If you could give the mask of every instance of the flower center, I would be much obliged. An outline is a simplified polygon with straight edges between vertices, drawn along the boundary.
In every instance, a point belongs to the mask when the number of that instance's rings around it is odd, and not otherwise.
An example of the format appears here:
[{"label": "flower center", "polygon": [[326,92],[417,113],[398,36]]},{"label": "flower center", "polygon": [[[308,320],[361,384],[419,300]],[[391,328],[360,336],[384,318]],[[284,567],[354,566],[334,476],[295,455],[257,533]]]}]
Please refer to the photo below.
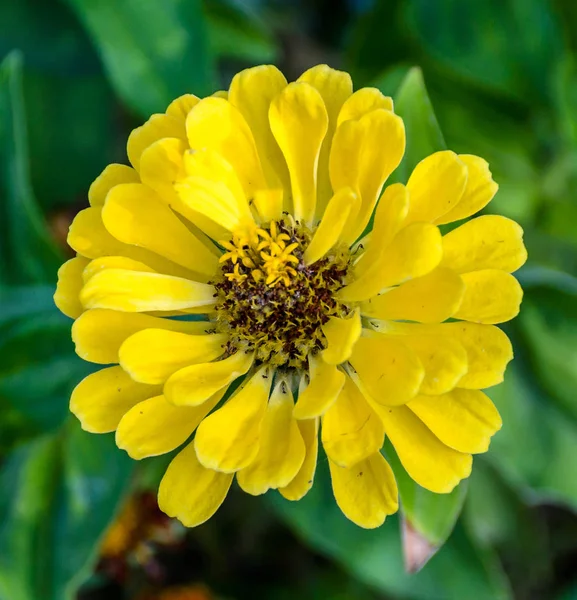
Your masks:
[{"label": "flower center", "polygon": [[241,348],[255,352],[257,361],[270,363],[275,366],[302,367],[306,362],[308,354],[324,347],[324,337],[321,327],[332,316],[342,317],[348,315],[349,309],[335,298],[334,293],[343,287],[351,255],[346,245],[336,247],[322,259],[311,265],[306,265],[302,256],[312,237],[311,230],[287,218],[278,222],[272,221],[268,226],[256,229],[253,235],[236,236],[229,242],[221,242],[227,251],[221,258],[221,275],[214,284],[217,291],[216,317],[217,329],[229,335],[231,352]]}]

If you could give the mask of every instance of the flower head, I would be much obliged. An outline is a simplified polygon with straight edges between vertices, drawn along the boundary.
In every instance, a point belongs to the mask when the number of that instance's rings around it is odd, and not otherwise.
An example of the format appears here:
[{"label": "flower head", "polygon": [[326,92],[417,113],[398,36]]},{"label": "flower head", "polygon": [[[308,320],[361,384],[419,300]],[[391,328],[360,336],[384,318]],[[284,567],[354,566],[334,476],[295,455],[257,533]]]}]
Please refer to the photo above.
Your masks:
[{"label": "flower head", "polygon": [[371,87],[353,92],[349,75],[322,65],[312,68],[290,85],[274,66],[261,66],[236,74],[228,92],[202,99],[184,95],[129,135],[128,154],[132,167],[110,164],[89,188],[90,207],[78,214],[70,229],[69,243],[79,255],[62,266],[55,300],[63,312],[76,319],[71,331],[80,357],[109,366],[84,379],[72,394],[71,409],[88,432],[116,432],[116,443],[136,459],[167,453],[187,443],[170,465],[159,488],[159,504],[166,513],[191,526],[204,522],[218,510],[235,476],[242,490],[257,495],[274,488],[291,501],[302,498],[313,485],[319,438],[328,457],[335,499],[346,516],[362,527],[376,527],[398,508],[396,480],[381,450],[387,435],[407,473],[422,487],[447,494],[471,472],[472,454],[485,451],[502,421],[483,389],[499,383],[513,354],[508,339],[496,325],[517,315],[523,291],[512,274],[526,259],[520,226],[501,216],[479,216],[442,235],[438,226],[467,218],[487,205],[498,189],[484,159],[440,151],[419,162],[406,184],[384,185],[405,154],[405,129],[390,99]]}]

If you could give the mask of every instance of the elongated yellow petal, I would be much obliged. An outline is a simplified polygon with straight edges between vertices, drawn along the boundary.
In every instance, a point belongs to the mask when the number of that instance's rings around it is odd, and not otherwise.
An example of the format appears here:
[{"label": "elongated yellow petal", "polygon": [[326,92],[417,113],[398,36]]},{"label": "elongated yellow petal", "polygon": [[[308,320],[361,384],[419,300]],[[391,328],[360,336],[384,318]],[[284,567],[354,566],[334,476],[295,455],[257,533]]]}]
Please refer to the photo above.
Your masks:
[{"label": "elongated yellow petal", "polygon": [[154,269],[153,269],[141,262],[122,256],[107,256],[92,260],[85,268],[82,274],[82,277],[85,285],[92,277],[105,270],[112,269],[120,269],[132,271],[136,271],[150,273],[155,273]]},{"label": "elongated yellow petal", "polygon": [[345,318],[330,317],[328,321],[321,327],[327,341],[327,347],[322,353],[322,357],[325,363],[336,365],[345,361],[351,356],[354,346],[361,334],[362,328],[360,312],[357,308],[352,314]]},{"label": "elongated yellow petal", "polygon": [[185,442],[194,431],[202,420],[220,400],[222,393],[218,393],[198,407],[176,407],[165,399],[163,395],[157,396],[143,401],[134,406],[122,417],[116,432],[116,443],[119,448],[126,450],[131,458],[138,460],[148,457],[162,455],[175,449]]},{"label": "elongated yellow petal", "polygon": [[253,200],[255,206],[262,222],[267,223],[271,221],[277,221],[281,218],[282,214],[284,197],[284,193],[282,189],[270,189],[266,190],[260,190],[256,191]]},{"label": "elongated yellow petal", "polygon": [[351,120],[357,120],[372,111],[382,109],[393,111],[393,102],[392,98],[385,96],[376,88],[365,87],[358,90],[351,95],[343,104],[338,116],[337,126],[346,121]]},{"label": "elongated yellow petal", "polygon": [[380,319],[393,319],[415,321],[425,323],[439,323],[455,315],[461,304],[465,291],[465,285],[461,277],[451,270],[442,267],[438,267],[424,276],[413,279],[365,302],[361,306],[361,314]]},{"label": "elongated yellow petal", "polygon": [[261,435],[261,425],[266,411],[272,378],[272,373],[270,367],[264,366],[250,378],[244,387],[239,390],[220,408],[201,423],[196,434],[195,445],[198,459],[205,467],[228,473],[236,472],[252,463],[258,452]]},{"label": "elongated yellow petal", "polygon": [[395,513],[398,509],[398,490],[392,469],[381,454],[377,453],[349,468],[342,468],[329,460],[333,492],[337,503],[344,515],[358,526],[368,529],[376,528],[383,524],[387,516]]},{"label": "elongated yellow petal", "polygon": [[156,254],[145,249],[122,243],[109,233],[102,220],[102,207],[98,206],[79,211],[70,227],[67,242],[77,252],[85,257],[93,259],[110,256],[123,256],[143,263],[158,272],[177,276],[190,275],[190,271]]},{"label": "elongated yellow petal", "polygon": [[83,429],[92,433],[107,433],[115,430],[122,416],[136,404],[146,399],[157,395],[161,390],[161,386],[153,386],[135,382],[130,377],[121,367],[116,366],[103,369],[86,377],[76,387],[72,393],[70,403],[70,410],[79,420]]},{"label": "elongated yellow petal", "polygon": [[384,442],[384,429],[380,419],[367,402],[360,391],[348,376],[344,386],[335,403],[331,405],[322,418],[322,424],[321,437],[324,448],[330,460],[341,467],[350,467],[376,453],[380,450]]},{"label": "elongated yellow petal", "polygon": [[189,146],[181,140],[176,138],[164,138],[150,145],[141,155],[140,172],[142,182],[155,191],[163,201],[170,205],[175,211],[182,215],[189,221],[187,225],[198,239],[204,243],[211,252],[219,254],[213,243],[206,236],[217,240],[225,239],[227,234],[226,230],[203,215],[190,209],[187,205],[183,204],[174,187],[174,183],[184,176],[184,157],[189,154],[184,152]]},{"label": "elongated yellow petal", "polygon": [[294,401],[287,383],[282,379],[275,387],[267,406],[262,422],[257,454],[252,462],[245,468],[238,472],[237,479],[240,486],[244,491],[253,495],[259,495],[264,493],[269,489],[274,489],[287,486],[296,476],[303,464],[305,457],[305,445],[296,421],[293,416]]},{"label": "elongated yellow petal", "polygon": [[226,161],[232,165],[248,198],[252,197],[255,190],[266,187],[265,181],[252,132],[240,111],[227,100],[220,98],[210,97],[202,100],[189,112],[186,121],[186,130],[191,149],[201,149],[205,148],[217,151]]},{"label": "elongated yellow petal", "polygon": [[146,329],[162,329],[197,335],[201,335],[208,332],[212,327],[211,323],[204,321],[185,321],[161,318],[143,314],[121,312],[104,309],[93,309],[85,312],[75,321],[72,327],[72,338],[75,344],[77,354],[86,361],[102,364],[109,364],[118,362],[118,353],[121,346],[126,339],[139,331]]},{"label": "elongated yellow petal", "polygon": [[468,357],[464,347],[455,338],[438,335],[417,335],[407,335],[402,338],[403,343],[413,350],[419,359],[425,371],[425,375],[419,390],[421,394],[436,395],[442,394],[454,389],[468,370]]},{"label": "elongated yellow petal", "polygon": [[127,153],[130,161],[134,168],[138,171],[140,167],[140,158],[145,149],[158,140],[164,138],[178,138],[186,142],[186,136],[184,127],[181,120],[170,115],[162,114],[153,114],[145,124],[133,130],[128,138],[127,147]]},{"label": "elongated yellow petal", "polygon": [[366,250],[355,265],[355,276],[359,277],[368,270],[379,257],[385,252],[399,230],[408,213],[409,199],[407,188],[399,183],[388,186],[380,197],[375,213],[375,217],[370,239]]},{"label": "elongated yellow petal", "polygon": [[317,193],[317,167],[322,143],[328,128],[328,118],[326,108],[320,93],[311,85],[302,82],[289,84],[271,103],[269,113],[269,121],[272,132],[283,153],[289,170],[293,204],[293,214],[298,221],[303,221],[311,225],[314,219]]},{"label": "elongated yellow petal", "polygon": [[233,475],[218,472],[204,467],[198,462],[193,441],[172,460],[159,486],[158,503],[161,510],[170,517],[176,518],[184,525],[188,527],[194,527],[207,521],[218,509],[224,500],[232,482]]},{"label": "elongated yellow petal", "polygon": [[523,229],[515,222],[505,217],[493,215],[486,215],[470,220],[443,237],[443,256],[442,265],[451,268],[459,273],[487,269],[499,269],[509,272],[514,272],[526,262],[527,252],[523,243]]},{"label": "elongated yellow petal", "polygon": [[438,225],[448,223],[469,217],[483,208],[489,203],[496,193],[498,189],[498,185],[494,182],[487,162],[483,159],[477,156],[471,155],[459,155],[459,159],[467,166],[468,174],[467,183],[463,194],[457,205],[435,221]]},{"label": "elongated yellow petal", "polygon": [[472,468],[472,458],[470,454],[462,453],[450,448],[441,442],[408,407],[383,408],[376,404],[372,406],[382,419],[386,434],[392,443],[403,466],[411,478],[422,487],[436,493],[449,493],[463,479],[469,476]]},{"label": "elongated yellow petal", "polygon": [[458,386],[462,388],[473,389],[481,389],[493,386],[503,381],[504,372],[508,363],[513,357],[513,353],[511,344],[505,333],[495,326],[463,322],[446,323],[435,325],[425,325],[393,322],[389,321],[381,322],[375,322],[371,324],[377,330],[391,334],[408,335],[432,335],[452,337],[461,344],[467,353],[468,371],[459,381]]},{"label": "elongated yellow petal", "polygon": [[132,271],[121,269],[107,269],[93,276],[85,285],[81,293],[81,301],[86,308],[105,308],[129,312],[164,311],[171,311],[204,306],[208,307],[215,302],[213,286],[184,279],[161,274]]},{"label": "elongated yellow petal", "polygon": [[351,217],[354,217],[359,208],[360,201],[355,193],[349,188],[343,188],[334,195],[329,202],[323,215],[320,223],[304,255],[305,264],[312,264],[326,255],[340,239],[343,232],[346,228],[347,223]]},{"label": "elongated yellow petal", "polygon": [[438,228],[432,225],[424,223],[413,223],[399,232],[385,251],[355,280],[337,293],[337,297],[344,301],[359,301],[366,300],[376,295],[385,288],[425,275],[437,267],[442,257],[442,239]]},{"label": "elongated yellow petal", "polygon": [[452,151],[440,151],[429,156],[418,163],[410,177],[407,186],[410,196],[410,207],[405,223],[420,222],[434,222],[452,209],[457,206],[463,195],[467,182],[468,170],[464,162]]},{"label": "elongated yellow petal", "polygon": [[309,358],[310,373],[311,379],[310,384],[300,393],[294,409],[294,417],[297,419],[310,419],[322,415],[327,409],[336,399],[341,390],[345,380],[345,376],[336,366],[325,363],[322,358],[311,354]]},{"label": "elongated yellow petal", "polygon": [[434,397],[428,396],[418,396],[407,405],[432,432],[446,445],[458,451],[466,453],[481,453],[488,450],[491,438],[501,427],[502,423],[499,413],[490,399],[482,392],[477,390],[455,389],[449,393]]},{"label": "elongated yellow petal", "polygon": [[78,256],[65,262],[58,270],[58,280],[56,289],[54,295],[54,301],[59,310],[67,316],[74,319],[80,316],[84,309],[79,297],[81,289],[84,284],[82,276],[85,267],[89,264],[89,260],[83,257]]},{"label": "elongated yellow petal", "polygon": [[352,94],[353,86],[351,78],[348,73],[330,68],[326,65],[317,65],[307,70],[299,77],[298,82],[303,82],[312,85],[320,93],[326,108],[328,119],[328,127],[320,150],[317,172],[317,197],[316,216],[317,220],[321,218],[328,203],[333,194],[328,168],[330,151],[339,113],[344,103]]},{"label": "elongated yellow petal", "polygon": [[187,116],[190,111],[200,100],[198,97],[192,94],[184,94],[171,102],[166,110],[166,114],[179,120],[185,122]]},{"label": "elongated yellow petal", "polygon": [[214,275],[218,262],[217,257],[207,249],[205,245],[196,238],[169,208],[167,204],[163,203],[154,191],[142,184],[121,184],[112,189],[109,193],[101,215],[106,228],[115,238],[125,243],[143,247],[160,255],[194,272],[210,277]]},{"label": "elongated yellow petal", "polygon": [[459,309],[455,314],[455,318],[479,323],[494,324],[508,321],[518,315],[523,295],[523,291],[517,280],[510,274],[500,270],[492,269],[463,273],[462,278],[466,287],[464,297]]},{"label": "elongated yellow petal", "polygon": [[240,351],[233,355],[217,362],[189,366],[178,371],[167,380],[164,389],[164,393],[167,400],[178,406],[196,406],[202,403],[221,389],[226,387],[236,379],[247,372],[253,363],[254,356]]},{"label": "elongated yellow petal", "polygon": [[385,181],[401,161],[405,148],[405,133],[402,119],[385,109],[373,110],[358,120],[349,120],[342,123],[335,132],[329,162],[330,177],[333,189],[337,190],[349,186],[361,196],[361,208],[356,220],[347,231],[346,241],[352,244],[362,233],[373,211],[379,193]]},{"label": "elongated yellow petal", "polygon": [[268,184],[272,188],[283,188],[288,195],[290,191],[290,183],[288,169],[282,153],[272,133],[268,118],[271,101],[287,86],[286,78],[274,65],[263,65],[243,70],[234,76],[229,89],[229,102],[240,111],[250,128],[254,137],[260,159]]},{"label": "elongated yellow petal", "polygon": [[395,337],[377,336],[362,336],[357,342],[349,361],[359,377],[354,379],[365,395],[381,405],[394,406],[406,403],[417,394],[425,375],[424,369],[415,352]]},{"label": "elongated yellow petal", "polygon": [[107,195],[110,190],[117,185],[127,183],[136,183],[140,182],[139,174],[132,168],[128,166],[120,164],[109,164],[103,171],[93,182],[90,187],[88,193],[89,202],[91,206],[103,206]]},{"label": "elongated yellow petal", "polygon": [[233,194],[229,187],[222,181],[213,181],[199,177],[188,177],[174,184],[182,206],[196,213],[199,213],[216,224],[231,232],[236,232],[240,230],[249,230],[255,227],[254,220],[248,204],[245,199],[241,199]]},{"label": "elongated yellow petal", "polygon": [[279,488],[279,492],[287,499],[292,501],[301,500],[311,488],[313,484],[317,461],[318,453],[318,436],[319,418],[314,419],[300,420],[296,423],[298,423],[299,430],[305,444],[305,458],[301,467],[294,479],[287,486]]},{"label": "elongated yellow petal", "polygon": [[224,346],[228,336],[224,334],[194,335],[163,329],[145,329],[130,336],[122,345],[119,351],[119,361],[124,370],[129,373],[134,380],[150,384],[163,383],[175,372],[189,365],[209,362],[216,359],[224,353]]}]

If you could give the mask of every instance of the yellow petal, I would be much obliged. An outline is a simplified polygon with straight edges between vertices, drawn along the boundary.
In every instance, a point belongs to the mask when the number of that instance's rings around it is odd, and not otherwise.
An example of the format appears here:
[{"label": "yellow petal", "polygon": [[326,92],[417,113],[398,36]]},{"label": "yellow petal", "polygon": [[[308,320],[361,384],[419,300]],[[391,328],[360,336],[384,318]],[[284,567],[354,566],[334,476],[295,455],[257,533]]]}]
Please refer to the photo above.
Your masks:
[{"label": "yellow petal", "polygon": [[513,273],[526,262],[527,253],[523,243],[523,230],[517,223],[505,217],[493,215],[485,215],[466,222],[443,237],[443,258],[442,265],[451,268],[459,273],[487,269],[498,269]]},{"label": "yellow petal", "polygon": [[190,275],[190,271],[146,249],[124,244],[111,235],[105,227],[102,218],[102,207],[98,206],[83,210],[78,213],[71,224],[67,240],[69,245],[77,252],[85,257],[94,259],[109,256],[124,256],[145,264],[155,271],[177,276]]},{"label": "yellow petal", "polygon": [[452,151],[440,151],[429,156],[417,164],[408,181],[407,186],[410,197],[409,211],[405,223],[420,222],[434,222],[458,204],[462,197],[467,183],[468,170],[464,162]]},{"label": "yellow petal", "polygon": [[322,144],[318,162],[317,175],[318,182],[316,215],[320,220],[333,192],[330,181],[328,163],[333,136],[336,129],[338,116],[344,103],[352,94],[353,86],[351,78],[348,73],[330,68],[326,65],[317,65],[307,70],[299,77],[298,82],[303,82],[311,85],[320,93],[326,108],[328,119],[328,127]]},{"label": "yellow petal", "polygon": [[300,433],[305,444],[305,458],[301,467],[294,479],[287,486],[279,488],[279,492],[287,499],[292,501],[301,500],[311,488],[313,484],[317,461],[318,451],[318,430],[319,418],[314,419],[298,420],[298,425]]},{"label": "yellow petal", "polygon": [[228,91],[224,90],[219,90],[215,92],[210,96],[217,98],[228,100],[229,95]]},{"label": "yellow petal", "polygon": [[209,362],[216,359],[224,353],[224,346],[228,337],[226,334],[194,335],[163,329],[145,329],[130,336],[121,346],[119,352],[119,362],[126,372],[136,381],[151,384],[163,383],[175,372],[189,365]]},{"label": "yellow petal", "polygon": [[407,189],[403,184],[397,183],[387,187],[381,196],[376,209],[374,222],[367,248],[355,265],[355,276],[359,277],[368,270],[371,266],[386,250],[398,232],[408,212],[409,198]]},{"label": "yellow petal", "polygon": [[79,420],[83,429],[92,433],[107,433],[115,430],[122,416],[136,404],[146,399],[157,395],[161,390],[161,386],[153,386],[135,382],[118,366],[103,369],[86,377],[76,387],[72,393],[70,403],[70,410]]},{"label": "yellow petal", "polygon": [[171,102],[165,111],[167,115],[171,116],[184,122],[189,112],[201,100],[193,94],[184,94]]},{"label": "yellow petal", "polygon": [[133,130],[128,138],[127,147],[128,158],[135,169],[138,171],[140,166],[140,158],[145,149],[158,140],[164,138],[178,138],[186,142],[185,130],[181,120],[170,115],[162,114],[153,114],[145,124]]},{"label": "yellow petal", "polygon": [[325,363],[320,356],[309,354],[310,375],[311,379],[310,384],[300,393],[294,409],[294,417],[297,419],[310,419],[322,415],[327,409],[336,399],[341,390],[345,380],[345,376],[336,366]]},{"label": "yellow petal", "polygon": [[405,147],[405,133],[402,119],[387,110],[379,109],[369,113],[358,120],[344,121],[337,129],[334,136],[329,163],[330,177],[333,189],[337,190],[343,187],[350,187],[361,196],[361,208],[355,221],[347,231],[346,241],[352,244],[361,234],[369,220],[384,182],[401,161]]},{"label": "yellow petal", "polygon": [[401,463],[411,478],[422,487],[436,493],[449,493],[463,479],[469,476],[472,468],[472,458],[470,454],[461,453],[443,444],[408,407],[383,408],[376,404],[372,406],[382,419],[385,428],[385,432],[393,445]]},{"label": "yellow petal", "polygon": [[505,333],[495,326],[461,322],[440,325],[465,348],[468,356],[468,371],[459,382],[459,387],[470,389],[482,389],[496,385],[503,381],[505,369],[507,365],[513,357],[513,352],[511,344]]},{"label": "yellow petal", "polygon": [[236,379],[247,372],[253,363],[254,356],[240,351],[227,358],[216,362],[190,366],[178,371],[169,378],[164,387],[164,394],[168,401],[178,406],[196,406],[202,403],[221,389],[226,387]]},{"label": "yellow petal", "polygon": [[175,184],[175,189],[179,197],[181,205],[194,212],[199,213],[216,224],[231,232],[254,229],[255,225],[253,217],[246,199],[234,195],[228,186],[223,181],[213,181],[199,177],[188,177]]},{"label": "yellow petal", "polygon": [[345,318],[330,317],[328,321],[321,327],[327,341],[327,347],[321,354],[325,363],[336,365],[348,360],[353,350],[354,345],[361,335],[362,327],[360,313],[357,308],[352,314]]},{"label": "yellow petal", "polygon": [[219,153],[227,162],[231,164],[240,181],[247,196],[251,199],[255,190],[266,187],[265,181],[252,132],[240,111],[224,98],[209,97],[200,101],[189,113],[186,122],[186,130],[191,149],[211,149]]},{"label": "yellow petal", "polygon": [[121,256],[108,256],[92,260],[85,268],[82,274],[82,277],[85,285],[92,277],[105,270],[112,269],[119,269],[151,273],[155,273],[155,271],[143,263]]},{"label": "yellow petal", "polygon": [[268,366],[263,366],[220,408],[204,420],[200,425],[196,435],[195,444],[198,459],[205,467],[228,473],[236,472],[252,463],[258,452],[261,433],[261,426],[266,410],[273,374]]},{"label": "yellow petal", "polygon": [[366,300],[376,295],[385,288],[425,275],[437,267],[442,257],[442,239],[438,228],[433,225],[424,223],[414,223],[400,230],[387,249],[356,279],[337,293],[337,297],[345,302]]},{"label": "yellow petal", "polygon": [[494,182],[487,162],[482,158],[472,155],[459,155],[459,159],[467,166],[468,172],[467,183],[463,194],[459,203],[441,217],[434,221],[438,224],[444,224],[463,219],[474,214],[483,208],[492,200],[498,189],[498,185]]},{"label": "yellow petal", "polygon": [[286,77],[274,66],[270,65],[263,65],[243,70],[234,76],[229,89],[229,102],[238,109],[246,121],[252,132],[266,179],[271,188],[281,188],[290,193],[290,184],[287,166],[281,151],[271,131],[268,115],[271,102],[287,85]]},{"label": "yellow petal", "polygon": [[154,143],[145,150],[141,156],[140,171],[142,182],[158,193],[160,198],[188,220],[187,226],[208,248],[213,253],[220,254],[214,245],[206,236],[218,240],[226,238],[226,230],[201,214],[192,210],[182,203],[174,188],[174,182],[182,177],[184,170],[184,156],[188,145],[178,138],[164,138]]},{"label": "yellow petal", "polygon": [[278,221],[282,215],[284,194],[282,189],[269,189],[267,190],[260,190],[256,191],[253,199],[254,205],[257,210],[262,222],[267,223],[273,220]]},{"label": "yellow petal", "polygon": [[370,337],[364,335],[357,341],[349,362],[355,370],[357,375],[354,379],[365,395],[381,405],[392,406],[404,404],[417,394],[425,374],[423,367],[415,353],[398,339],[374,334]]},{"label": "yellow petal", "polygon": [[287,486],[296,476],[303,464],[305,457],[305,445],[296,421],[293,417],[294,400],[286,381],[281,380],[276,386],[266,408],[260,431],[258,451],[253,461],[245,468],[238,472],[237,479],[240,486],[244,491],[253,495],[259,495],[264,493],[269,489],[274,489]]},{"label": "yellow petal", "polygon": [[160,509],[170,517],[176,518],[184,525],[188,527],[194,527],[207,521],[217,510],[225,499],[232,482],[233,475],[218,472],[205,468],[198,462],[193,441],[172,460],[159,486],[158,503]]},{"label": "yellow petal", "polygon": [[436,397],[427,396],[418,396],[407,405],[432,432],[446,445],[458,451],[466,453],[481,453],[488,450],[491,438],[501,427],[502,423],[499,413],[489,398],[482,392],[477,390],[456,389],[448,393]]},{"label": "yellow petal", "polygon": [[454,389],[468,370],[468,360],[467,353],[462,345],[455,338],[439,335],[417,335],[405,335],[402,340],[418,357],[425,371],[425,375],[419,391],[421,394],[434,395],[442,394]]},{"label": "yellow petal", "polygon": [[510,274],[500,270],[492,269],[463,273],[462,278],[466,287],[464,297],[459,309],[455,314],[455,318],[479,323],[494,324],[509,321],[518,314],[523,295],[523,291],[517,280]]},{"label": "yellow petal", "polygon": [[347,377],[344,386],[335,403],[331,405],[322,418],[322,426],[321,437],[324,449],[330,460],[341,467],[350,467],[364,459],[378,452],[384,444],[384,430],[381,420],[369,405],[355,384]]},{"label": "yellow petal", "polygon": [[122,344],[126,339],[139,331],[146,329],[163,329],[196,335],[200,335],[208,332],[213,325],[209,322],[198,321],[194,322],[160,318],[138,313],[127,313],[104,309],[93,309],[85,312],[75,321],[72,327],[72,338],[76,347],[76,353],[85,360],[101,364],[118,363],[118,353]]},{"label": "yellow petal", "polygon": [[156,253],[196,273],[210,277],[214,275],[218,262],[217,257],[207,249],[205,245],[194,236],[167,205],[161,201],[154,191],[142,184],[121,184],[109,192],[102,214],[104,225],[114,237],[124,243],[139,246]]},{"label": "yellow petal", "polygon": [[366,87],[358,90],[351,95],[343,104],[338,116],[337,126],[346,121],[351,120],[357,120],[361,118],[366,114],[375,110],[382,109],[393,111],[393,101],[391,97],[384,96],[377,88]]},{"label": "yellow petal", "polygon": [[505,333],[495,326],[463,322],[445,323],[437,325],[426,325],[403,323],[387,321],[383,322],[375,322],[371,325],[379,331],[403,335],[434,335],[452,337],[467,351],[468,372],[459,380],[458,387],[472,389],[482,389],[496,385],[502,381],[507,364],[514,357],[511,344]]},{"label": "yellow petal", "polygon": [[398,510],[398,490],[392,469],[380,453],[377,453],[349,468],[342,468],[329,460],[333,492],[337,503],[344,515],[358,526],[368,529],[379,527],[385,520],[386,516],[393,514]]},{"label": "yellow petal", "polygon": [[298,221],[303,221],[311,225],[315,214],[317,190],[317,168],[321,146],[328,127],[328,118],[326,108],[321,95],[315,88],[306,83],[291,83],[271,102],[269,113],[270,126],[276,140],[282,151],[289,170],[293,203],[293,214]]},{"label": "yellow petal", "polygon": [[80,292],[84,283],[82,276],[83,271],[90,261],[83,257],[78,256],[65,262],[58,270],[58,280],[56,290],[54,294],[54,301],[59,310],[67,316],[74,319],[80,316],[84,309],[79,298]]},{"label": "yellow petal", "polygon": [[455,315],[461,303],[465,290],[465,285],[461,277],[449,269],[438,267],[426,275],[416,278],[388,291],[365,302],[361,306],[361,314],[380,319],[407,320],[425,323],[439,323]]},{"label": "yellow petal", "polygon": [[119,448],[124,450],[135,460],[161,455],[172,451],[185,442],[198,426],[202,420],[216,405],[224,394],[218,393],[200,406],[196,407],[177,407],[166,401],[163,395],[157,396],[143,401],[134,406],[122,417],[116,432],[116,443]]},{"label": "yellow petal", "polygon": [[209,306],[215,303],[213,286],[167,275],[118,269],[107,269],[96,274],[86,283],[81,293],[81,301],[86,308],[105,308],[129,312],[164,311],[171,311],[202,306]]},{"label": "yellow petal", "polygon": [[343,188],[334,195],[329,202],[311,241],[304,254],[304,262],[309,265],[312,264],[326,255],[340,239],[342,234],[345,230],[350,218],[354,216],[359,208],[359,200],[355,193],[348,188]]},{"label": "yellow petal", "polygon": [[103,206],[107,195],[110,190],[117,185],[127,183],[137,183],[141,180],[138,174],[132,167],[120,164],[109,164],[103,171],[94,181],[89,188],[88,195],[89,202],[91,206]]}]

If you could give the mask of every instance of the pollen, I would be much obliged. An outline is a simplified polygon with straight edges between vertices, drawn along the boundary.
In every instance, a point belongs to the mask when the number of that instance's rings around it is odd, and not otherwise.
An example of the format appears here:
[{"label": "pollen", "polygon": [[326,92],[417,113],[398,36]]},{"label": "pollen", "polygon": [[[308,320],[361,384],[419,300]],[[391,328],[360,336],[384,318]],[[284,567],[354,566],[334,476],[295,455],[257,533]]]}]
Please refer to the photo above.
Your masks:
[{"label": "pollen", "polygon": [[234,236],[230,242],[221,242],[226,251],[221,258],[221,277],[214,283],[218,299],[216,307],[217,329],[230,335],[230,351],[242,348],[255,352],[257,360],[279,366],[294,368],[302,367],[306,362],[308,354],[324,348],[324,336],[320,327],[332,316],[346,316],[350,310],[335,298],[335,293],[345,285],[350,258],[349,250],[345,247],[338,248],[312,265],[306,265],[303,256],[312,236],[311,231],[296,222],[289,216],[282,220],[270,222],[267,227],[259,227],[253,236]]}]

